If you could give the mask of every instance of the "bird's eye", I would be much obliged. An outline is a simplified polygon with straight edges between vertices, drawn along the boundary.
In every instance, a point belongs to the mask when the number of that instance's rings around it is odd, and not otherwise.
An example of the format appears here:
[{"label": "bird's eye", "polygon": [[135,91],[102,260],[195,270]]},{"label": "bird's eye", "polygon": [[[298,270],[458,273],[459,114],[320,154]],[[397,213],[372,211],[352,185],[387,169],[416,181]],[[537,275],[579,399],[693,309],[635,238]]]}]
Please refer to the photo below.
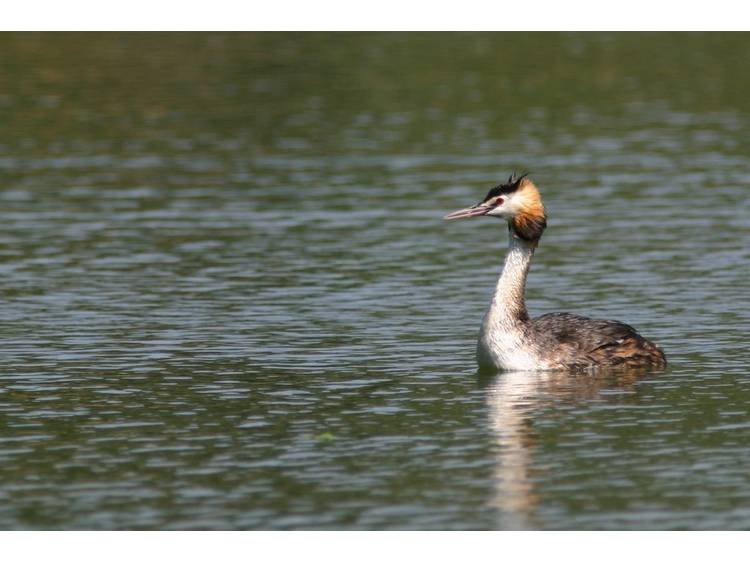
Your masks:
[{"label": "bird's eye", "polygon": [[495,200],[495,205],[498,206],[503,204],[504,203],[504,199],[501,197]]}]

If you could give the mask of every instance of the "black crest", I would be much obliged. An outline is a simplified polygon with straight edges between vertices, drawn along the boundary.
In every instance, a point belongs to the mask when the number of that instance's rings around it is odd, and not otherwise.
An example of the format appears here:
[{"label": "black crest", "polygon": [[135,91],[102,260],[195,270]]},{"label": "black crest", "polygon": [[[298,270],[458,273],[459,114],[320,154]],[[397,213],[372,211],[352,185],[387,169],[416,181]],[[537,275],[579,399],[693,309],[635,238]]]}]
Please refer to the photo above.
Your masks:
[{"label": "black crest", "polygon": [[500,184],[490,189],[483,201],[484,202],[499,195],[513,193],[518,189],[523,179],[527,177],[529,173],[525,173],[519,176],[515,172],[508,178],[507,182]]}]

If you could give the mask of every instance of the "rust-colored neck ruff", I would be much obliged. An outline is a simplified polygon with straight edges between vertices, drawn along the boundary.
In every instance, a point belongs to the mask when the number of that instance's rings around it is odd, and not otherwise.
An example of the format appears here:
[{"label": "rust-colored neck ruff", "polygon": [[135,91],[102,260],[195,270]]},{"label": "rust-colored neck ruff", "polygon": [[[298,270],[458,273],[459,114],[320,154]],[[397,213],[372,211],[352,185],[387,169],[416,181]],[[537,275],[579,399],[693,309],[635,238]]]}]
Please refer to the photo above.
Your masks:
[{"label": "rust-colored neck ruff", "polygon": [[509,224],[509,228],[511,236],[515,236],[527,242],[538,243],[546,227],[546,217],[542,211],[542,215],[534,215],[527,213],[518,214]]},{"label": "rust-colored neck ruff", "polygon": [[509,223],[511,234],[525,241],[538,243],[546,227],[546,214],[544,206],[542,202],[540,193],[532,181],[524,177],[521,181],[514,197],[515,203],[517,206],[517,212],[513,218]]}]

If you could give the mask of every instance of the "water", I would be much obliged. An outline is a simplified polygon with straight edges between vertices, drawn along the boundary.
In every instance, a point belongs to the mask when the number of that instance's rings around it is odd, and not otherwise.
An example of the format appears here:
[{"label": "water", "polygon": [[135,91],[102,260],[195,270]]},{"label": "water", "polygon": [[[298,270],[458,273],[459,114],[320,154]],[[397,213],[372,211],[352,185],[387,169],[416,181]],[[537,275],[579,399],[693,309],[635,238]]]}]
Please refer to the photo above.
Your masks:
[{"label": "water", "polygon": [[[0,268],[3,278],[0,317],[0,528],[8,529],[750,529],[750,380],[748,376],[750,181],[747,35],[418,34],[92,35],[2,34],[0,40]],[[551,221],[532,267],[528,295],[531,314],[567,311],[627,321],[665,348],[671,366],[662,374],[581,376],[517,373],[480,378],[473,363],[476,334],[503,258],[506,230],[488,219],[444,224],[441,215],[474,202],[514,169],[528,169],[544,195]]]}]

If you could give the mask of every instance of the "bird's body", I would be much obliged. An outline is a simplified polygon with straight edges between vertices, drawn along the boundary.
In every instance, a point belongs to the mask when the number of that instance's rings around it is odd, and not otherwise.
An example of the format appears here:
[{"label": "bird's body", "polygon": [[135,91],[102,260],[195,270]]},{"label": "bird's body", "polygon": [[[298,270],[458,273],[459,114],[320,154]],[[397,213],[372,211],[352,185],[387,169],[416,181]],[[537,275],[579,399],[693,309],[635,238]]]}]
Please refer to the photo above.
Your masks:
[{"label": "bird's body", "polygon": [[482,203],[445,216],[448,220],[478,216],[494,216],[508,220],[510,241],[505,263],[492,300],[482,323],[477,349],[477,360],[481,368],[505,370],[576,370],[603,367],[624,367],[628,368],[661,367],[667,364],[663,352],[654,344],[641,336],[629,325],[616,321],[592,319],[568,313],[552,313],[531,320],[526,310],[524,294],[531,259],[546,226],[546,214],[538,190],[531,181],[524,176],[517,178],[512,175],[509,181],[492,189]]}]

